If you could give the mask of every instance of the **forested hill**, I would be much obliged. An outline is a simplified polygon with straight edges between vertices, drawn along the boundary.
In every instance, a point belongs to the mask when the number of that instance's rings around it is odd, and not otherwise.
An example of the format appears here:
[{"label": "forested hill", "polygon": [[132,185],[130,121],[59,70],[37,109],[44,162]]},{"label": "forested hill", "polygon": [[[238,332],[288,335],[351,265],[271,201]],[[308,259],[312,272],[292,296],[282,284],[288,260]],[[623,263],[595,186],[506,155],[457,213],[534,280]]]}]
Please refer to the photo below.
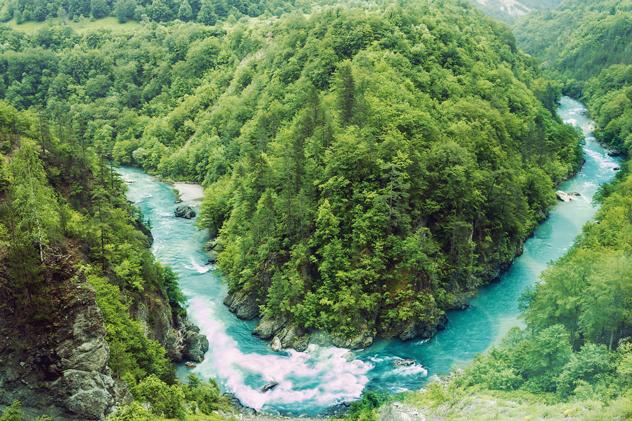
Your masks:
[{"label": "forested hill", "polygon": [[5,21],[13,19],[19,23],[27,21],[43,21],[53,19],[64,21],[86,18],[100,19],[109,16],[115,16],[120,22],[148,20],[159,22],[166,22],[178,19],[183,22],[198,22],[211,25],[231,17],[233,19],[245,16],[255,17],[264,14],[280,14],[284,12],[301,10],[311,3],[309,1],[283,0],[278,1],[256,0],[89,0],[0,0],[0,20]]},{"label": "forested hill", "polygon": [[621,151],[628,151],[632,145],[632,97],[630,85],[632,84],[632,0],[602,0],[593,2],[575,1],[566,1],[559,8],[552,11],[533,14],[518,23],[515,29],[520,46],[543,61],[543,66],[551,76],[560,80],[566,91],[576,96],[582,96],[587,102],[593,116],[599,124],[600,130],[598,134],[601,140]]},{"label": "forested hill", "polygon": [[303,347],[311,330],[331,332],[337,344],[365,347],[375,336],[408,338],[430,335],[444,323],[444,310],[461,305],[463,294],[496,278],[521,248],[522,243],[554,200],[554,186],[578,169],[579,157],[577,134],[554,116],[556,91],[539,75],[531,60],[517,50],[512,34],[464,3],[435,1],[358,8],[330,7],[310,15],[292,14],[277,18],[261,18],[215,28],[194,24],[150,25],[134,33],[87,32],[81,36],[64,27],[47,28],[31,36],[2,30],[2,95],[18,107],[43,106],[67,136],[105,148],[120,163],[138,165],[166,177],[202,181],[209,187],[201,216],[202,226],[218,237],[216,252],[232,292],[229,304],[241,317],[265,316],[257,332],[266,338],[278,333],[285,345]]},{"label": "forested hill", "polygon": [[506,22],[512,22],[516,19],[524,16],[539,10],[554,8],[560,4],[560,0],[472,0],[474,4],[490,16]]},{"label": "forested hill", "polygon": [[[632,259],[629,252],[632,240],[632,177],[628,160],[622,167],[615,181],[601,190],[599,200],[602,206],[594,223],[588,223],[573,248],[544,272],[541,283],[525,297],[525,329],[513,329],[502,343],[477,359],[461,373],[442,383],[436,381],[423,392],[407,397],[405,401],[419,407],[429,418],[436,415],[450,419],[514,419],[528,414],[535,419],[546,419],[627,420],[632,418]],[[515,30],[521,45],[542,60],[548,74],[558,78],[560,86],[568,92],[584,97],[597,124],[597,135],[604,141],[628,157],[632,146],[632,3],[628,1],[577,1],[565,1],[558,10],[535,14],[520,22]],[[375,412],[371,400],[366,400],[353,419],[362,419]]]}]

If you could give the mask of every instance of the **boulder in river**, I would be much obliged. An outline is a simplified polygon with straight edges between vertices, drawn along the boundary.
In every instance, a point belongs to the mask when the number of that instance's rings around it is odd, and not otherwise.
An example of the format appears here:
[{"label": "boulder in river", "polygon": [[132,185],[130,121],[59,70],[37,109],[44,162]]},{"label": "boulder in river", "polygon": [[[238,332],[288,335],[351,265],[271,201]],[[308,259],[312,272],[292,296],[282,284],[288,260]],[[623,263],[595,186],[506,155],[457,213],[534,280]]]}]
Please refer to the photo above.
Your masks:
[{"label": "boulder in river", "polygon": [[344,337],[336,335],[332,336],[331,340],[334,345],[338,347],[350,349],[364,349],[370,346],[373,342],[375,337],[375,333],[366,326],[357,331],[357,335],[350,337]]},{"label": "boulder in river", "polygon": [[261,392],[264,393],[265,393],[276,388],[279,384],[278,382],[274,381],[271,382],[266,384],[261,388]]},{"label": "boulder in river", "polygon": [[184,342],[185,348],[183,354],[184,358],[190,361],[199,363],[203,361],[205,353],[209,350],[209,343],[207,337],[201,334],[199,328],[193,324],[189,324],[185,333]]},{"label": "boulder in river", "polygon": [[275,336],[272,340],[270,346],[273,351],[277,352],[281,351],[282,348],[282,344],[280,338],[277,336]]},{"label": "boulder in river", "polygon": [[190,206],[186,205],[181,205],[176,208],[174,213],[176,217],[184,218],[187,219],[191,219],[195,217],[196,216],[196,212]]},{"label": "boulder in river", "polygon": [[572,200],[572,196],[567,193],[563,191],[556,191],[556,195],[557,199],[563,202],[571,202]]},{"label": "boulder in river", "polygon": [[399,358],[395,360],[394,361],[393,363],[395,367],[407,367],[411,366],[415,364],[415,360],[411,359],[407,359]]},{"label": "boulder in river", "polygon": [[614,168],[613,166],[613,171],[618,171],[621,169],[617,166],[615,166]]},{"label": "boulder in river", "polygon": [[612,150],[607,153],[610,157],[618,157],[623,155],[624,154],[620,151],[616,150]]}]

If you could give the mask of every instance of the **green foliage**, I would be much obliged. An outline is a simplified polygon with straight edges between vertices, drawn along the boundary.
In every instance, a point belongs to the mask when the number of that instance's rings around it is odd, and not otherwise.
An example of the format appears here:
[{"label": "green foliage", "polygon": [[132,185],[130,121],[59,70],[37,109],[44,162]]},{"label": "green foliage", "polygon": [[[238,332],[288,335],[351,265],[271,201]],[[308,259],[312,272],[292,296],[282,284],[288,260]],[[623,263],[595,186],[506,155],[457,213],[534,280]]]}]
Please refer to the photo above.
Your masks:
[{"label": "green foliage", "polygon": [[110,348],[110,360],[109,365],[117,376],[125,379],[128,383],[133,384],[151,374],[168,380],[173,377],[173,369],[162,348],[158,342],[145,337],[141,324],[130,317],[128,306],[123,303],[120,289],[112,284],[105,278],[92,275],[88,275],[88,280],[96,292],[97,302],[105,320],[107,334],[106,338]]},{"label": "green foliage", "polygon": [[[55,30],[45,37],[47,49],[33,39],[7,42],[21,45],[0,54],[5,90],[0,93],[19,107],[42,106],[49,114],[65,116],[60,126],[75,140],[78,152],[95,147],[99,185],[90,191],[95,225],[82,235],[91,245],[91,256],[115,276],[123,290],[145,292],[148,257],[137,251],[126,230],[110,230],[108,221],[121,219],[120,211],[108,203],[108,158],[139,166],[168,178],[202,182],[208,187],[198,223],[219,239],[218,260],[232,289],[256,292],[268,317],[289,317],[304,329],[321,329],[343,338],[364,332],[371,336],[398,336],[407,328],[438,325],[460,294],[495,279],[554,201],[553,187],[574,172],[582,160],[576,132],[562,125],[553,112],[560,89],[537,74],[530,59],[516,50],[512,34],[460,2],[413,2],[402,4],[324,7],[308,16],[290,14],[273,21],[262,18],[232,25],[229,32],[190,23],[148,26],[131,34],[92,32],[80,35]],[[197,20],[223,20],[241,6],[232,2],[187,2]],[[182,9],[187,16],[186,2],[138,2],[137,12],[155,20],[170,20]],[[254,2],[245,14],[258,15],[266,10]]]},{"label": "green foliage", "polygon": [[377,421],[378,417],[375,410],[385,403],[387,399],[385,395],[375,392],[366,392],[359,401],[353,402],[348,412],[346,415],[345,420],[361,421]]},{"label": "green foliage", "polygon": [[124,405],[120,406],[115,413],[114,413],[107,418],[108,421],[154,421],[156,417],[150,410],[146,408],[141,404],[137,401],[132,401],[131,403]]},{"label": "green foliage", "polygon": [[193,1],[151,0],[117,0],[113,1],[103,0],[14,0],[2,9],[2,21],[15,19],[18,24],[28,21],[40,21],[51,20],[55,18],[68,19],[78,19],[82,17],[91,17],[97,19],[109,16],[115,16],[122,23],[132,19],[137,20],[145,17],[158,22],[167,22],[176,18],[185,21],[194,19],[202,23],[212,25],[219,21],[224,21],[230,16],[257,16],[267,13],[278,14],[296,8],[303,8],[308,9],[310,3],[298,2],[294,0],[283,0],[271,2],[266,0],[251,0],[247,2],[238,0],[197,0]]},{"label": "green foliage", "polygon": [[14,232],[13,239],[17,245],[23,242],[27,245],[38,245],[40,261],[43,262],[45,257],[45,249],[58,239],[60,234],[60,219],[57,201],[54,192],[48,184],[43,166],[35,143],[27,139],[22,139],[19,149],[14,153],[10,162],[9,169],[11,176],[10,198],[12,206],[11,212],[14,218],[12,222]]},{"label": "green foliage", "polygon": [[155,376],[152,375],[147,377],[137,384],[133,389],[133,393],[136,399],[141,402],[145,402],[149,404],[153,414],[161,417],[183,419],[185,415],[184,400],[184,394],[178,385],[168,385]]},{"label": "green foliage", "polygon": [[22,421],[25,419],[22,413],[22,406],[20,401],[14,401],[11,405],[5,408],[0,415],[0,421]]},{"label": "green foliage", "polygon": [[596,133],[600,139],[613,148],[627,153],[632,146],[632,138],[629,134],[632,129],[632,92],[630,86],[632,82],[632,33],[629,29],[632,24],[632,2],[628,1],[603,0],[588,2],[574,0],[563,2],[560,7],[550,12],[541,12],[528,16],[517,24],[516,30],[519,43],[529,52],[543,60],[552,75],[564,81],[566,91],[576,96],[582,95],[587,102],[592,115],[600,127]]}]

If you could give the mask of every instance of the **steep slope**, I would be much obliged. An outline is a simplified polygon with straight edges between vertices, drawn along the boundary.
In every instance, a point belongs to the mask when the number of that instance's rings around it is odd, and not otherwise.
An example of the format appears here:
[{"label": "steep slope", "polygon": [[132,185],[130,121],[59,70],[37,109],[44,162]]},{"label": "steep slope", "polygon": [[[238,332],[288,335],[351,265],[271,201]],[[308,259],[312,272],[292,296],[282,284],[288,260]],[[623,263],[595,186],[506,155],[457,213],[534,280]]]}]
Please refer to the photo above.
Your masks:
[{"label": "steep slope", "polygon": [[375,337],[428,337],[443,325],[445,309],[461,306],[465,294],[495,278],[520,250],[522,242],[554,201],[553,186],[576,170],[580,157],[576,134],[561,124],[553,114],[555,92],[517,49],[509,31],[462,3],[411,2],[403,6],[394,4],[325,8],[315,14],[255,19],[218,27],[173,24],[125,34],[89,33],[80,36],[63,27],[46,29],[31,37],[5,30],[2,34],[7,49],[0,57],[5,98],[20,107],[39,105],[64,118],[63,126],[81,142],[98,144],[120,162],[135,164],[170,178],[202,181],[210,188],[200,216],[203,226],[218,237],[216,252],[232,291],[228,304],[242,317],[266,316],[257,332],[264,337],[278,336],[283,344],[303,348],[311,331],[326,331],[336,343],[353,347],[369,345]]},{"label": "steep slope", "polygon": [[[304,348],[310,331],[327,331],[336,345],[365,347],[376,337],[428,337],[443,325],[445,309],[461,305],[462,294],[494,279],[520,249],[522,242],[550,205],[553,185],[576,170],[579,156],[574,132],[563,127],[529,89],[546,91],[546,85],[513,46],[510,33],[465,6],[448,3],[441,8],[414,3],[404,8],[393,7],[368,13],[344,9],[312,15],[309,19],[288,19],[265,29],[269,41],[240,65],[230,86],[212,107],[198,117],[198,129],[183,149],[159,163],[159,171],[180,171],[199,149],[211,148],[218,140],[232,161],[228,174],[206,172],[211,184],[202,211],[203,224],[219,235],[217,245],[219,262],[233,290],[227,302],[244,319],[264,315],[255,333],[267,339],[277,336],[282,344]],[[217,129],[218,139],[205,140],[203,135]],[[218,159],[208,163],[215,172]]]},{"label": "steep slope", "polygon": [[137,214],[125,201],[121,183],[113,177],[103,160],[96,160],[91,149],[85,149],[79,156],[77,145],[52,133],[44,116],[28,112],[20,113],[4,102],[0,102],[0,171],[1,177],[0,188],[0,321],[0,407],[19,401],[28,419],[44,413],[56,419],[101,419],[118,405],[132,398],[128,389],[149,375],[159,375],[166,381],[173,380],[173,368],[169,360],[201,359],[202,354],[190,355],[191,341],[198,345],[197,330],[187,322],[175,279],[170,271],[156,264],[147,248],[150,240],[139,229],[141,223]]},{"label": "steep slope", "polygon": [[632,145],[631,131],[632,107],[630,88],[632,75],[632,2],[602,0],[593,2],[567,1],[559,8],[550,12],[536,13],[517,23],[516,32],[519,44],[527,51],[543,61],[543,66],[552,76],[561,80],[566,91],[578,96],[583,96],[600,128],[598,134],[601,140],[617,150],[624,152]]},{"label": "steep slope", "polygon": [[[625,420],[632,418],[632,261],[629,250],[632,239],[632,177],[628,160],[613,183],[602,189],[600,199],[602,206],[594,222],[584,226],[582,235],[571,250],[544,273],[543,280],[526,298],[525,329],[514,329],[501,344],[479,358],[462,372],[445,381],[432,384],[425,390],[404,398],[408,405],[390,403],[380,410],[367,403],[349,418],[356,419],[402,409],[404,416],[416,411],[432,419],[514,419],[525,414],[538,419]],[[570,92],[582,95],[588,102],[601,138],[628,157],[631,150],[632,115],[630,105],[632,99],[631,56],[625,52],[630,47],[631,13],[630,2],[601,0],[592,2],[566,1],[559,10],[530,16],[518,25],[519,40],[535,55],[543,59],[548,72],[560,78],[560,85]]]}]

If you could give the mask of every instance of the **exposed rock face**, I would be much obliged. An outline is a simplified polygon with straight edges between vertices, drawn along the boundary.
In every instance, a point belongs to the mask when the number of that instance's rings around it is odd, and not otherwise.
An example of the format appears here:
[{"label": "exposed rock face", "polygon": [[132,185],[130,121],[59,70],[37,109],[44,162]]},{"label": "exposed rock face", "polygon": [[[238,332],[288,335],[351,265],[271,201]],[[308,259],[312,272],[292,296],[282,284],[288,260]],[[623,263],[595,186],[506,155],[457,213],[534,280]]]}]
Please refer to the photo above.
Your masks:
[{"label": "exposed rock face", "polygon": [[282,344],[278,336],[275,336],[271,342],[270,346],[273,351],[278,352],[282,350]]},{"label": "exposed rock face", "polygon": [[425,421],[426,418],[420,409],[397,402],[394,402],[383,407],[379,412],[378,416],[379,421]]},{"label": "exposed rock face", "polygon": [[236,314],[237,317],[244,320],[251,320],[259,316],[259,306],[256,294],[241,290],[231,293],[230,292],[224,300],[224,304],[228,306],[230,311]]},{"label": "exposed rock face", "polygon": [[176,208],[174,212],[174,213],[176,217],[179,217],[187,219],[191,219],[195,217],[196,216],[196,212],[190,206],[186,205],[181,205],[177,207]]},{"label": "exposed rock face", "polygon": [[116,403],[122,401],[127,393],[125,387],[114,380],[108,367],[109,353],[102,316],[96,304],[94,292],[80,276],[76,276],[74,268],[65,257],[55,257],[56,261],[47,263],[47,267],[56,268],[45,274],[43,290],[37,293],[47,297],[46,319],[32,314],[25,316],[29,304],[0,305],[0,366],[0,405],[6,405],[15,400],[21,400],[28,418],[45,413],[56,419],[72,419],[95,420],[104,418]]},{"label": "exposed rock face", "polygon": [[162,296],[158,290],[153,292],[143,294],[131,309],[133,317],[141,322],[147,336],[160,342],[165,348],[170,359],[176,362],[188,361],[201,362],[205,353],[210,348],[207,338],[200,334],[199,328],[186,319],[184,313],[172,308],[169,304],[167,297]]},{"label": "exposed rock face", "polygon": [[254,335],[264,339],[272,339],[271,346],[273,350],[278,351],[284,348],[291,348],[300,351],[305,351],[310,341],[310,336],[306,331],[299,327],[288,322],[283,318],[275,318],[264,316],[259,323],[253,332]]},{"label": "exposed rock face", "polygon": [[184,339],[184,350],[183,357],[187,360],[197,362],[202,362],[205,354],[209,348],[209,343],[207,338],[203,335],[199,333],[200,331],[198,327],[187,321],[187,328]]},{"label": "exposed rock face", "polygon": [[424,323],[420,323],[415,321],[412,321],[406,325],[404,327],[400,334],[398,335],[399,339],[404,340],[404,341],[419,338],[427,339],[432,337],[439,331],[443,330],[447,324],[447,318],[444,314],[440,319],[438,324],[435,326]]},{"label": "exposed rock face", "polygon": [[332,337],[332,343],[336,346],[344,348],[353,349],[362,349],[366,348],[372,344],[374,340],[375,336],[375,332],[365,327],[358,332],[355,336],[348,338],[341,337],[335,336]]}]

